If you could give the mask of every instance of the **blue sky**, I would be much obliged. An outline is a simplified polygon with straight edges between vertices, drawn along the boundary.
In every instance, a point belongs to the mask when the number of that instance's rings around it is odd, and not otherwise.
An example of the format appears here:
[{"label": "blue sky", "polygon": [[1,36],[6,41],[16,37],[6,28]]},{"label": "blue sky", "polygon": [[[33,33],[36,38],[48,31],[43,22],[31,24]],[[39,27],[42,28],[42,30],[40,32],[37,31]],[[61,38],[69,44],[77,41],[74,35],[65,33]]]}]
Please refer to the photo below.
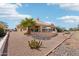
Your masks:
[{"label": "blue sky", "polygon": [[19,24],[21,20],[25,18],[26,17],[39,18],[41,21],[55,24],[57,26],[68,28],[72,27],[76,27],[78,25],[79,21],[79,4],[75,3],[77,4],[72,3],[74,4],[71,3],[71,4],[64,3],[66,4],[57,4],[53,3],[55,4],[51,3],[53,4],[47,3],[26,3],[22,4],[18,3],[19,4],[0,4],[0,21],[2,21],[6,22],[9,26],[9,28],[15,28],[17,24]]}]

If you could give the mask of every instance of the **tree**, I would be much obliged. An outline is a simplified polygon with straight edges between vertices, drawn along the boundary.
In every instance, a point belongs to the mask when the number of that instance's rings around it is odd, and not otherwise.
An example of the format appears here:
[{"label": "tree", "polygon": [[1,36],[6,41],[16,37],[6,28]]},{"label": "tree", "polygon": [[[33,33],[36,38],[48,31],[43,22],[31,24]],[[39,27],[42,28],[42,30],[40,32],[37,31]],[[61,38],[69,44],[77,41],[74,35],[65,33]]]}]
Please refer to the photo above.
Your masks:
[{"label": "tree", "polygon": [[79,23],[77,26],[77,30],[79,30]]},{"label": "tree", "polygon": [[1,37],[5,36],[6,32],[5,33],[5,28],[9,27],[8,26],[5,22],[0,21],[0,37]]},{"label": "tree", "polygon": [[2,28],[0,28],[0,37],[6,36],[5,35],[6,33],[4,29]]},{"label": "tree", "polygon": [[64,28],[62,28],[57,26],[57,28],[56,26],[57,32],[62,32],[66,29]]},{"label": "tree", "polygon": [[0,28],[7,28],[8,27],[7,23],[0,21]]},{"label": "tree", "polygon": [[34,22],[33,18],[26,18],[22,20],[20,24],[21,28],[26,28],[27,26],[28,29],[27,34],[31,34],[31,28],[34,24],[35,26],[35,20]]},{"label": "tree", "polygon": [[77,26],[79,29],[79,24]]}]

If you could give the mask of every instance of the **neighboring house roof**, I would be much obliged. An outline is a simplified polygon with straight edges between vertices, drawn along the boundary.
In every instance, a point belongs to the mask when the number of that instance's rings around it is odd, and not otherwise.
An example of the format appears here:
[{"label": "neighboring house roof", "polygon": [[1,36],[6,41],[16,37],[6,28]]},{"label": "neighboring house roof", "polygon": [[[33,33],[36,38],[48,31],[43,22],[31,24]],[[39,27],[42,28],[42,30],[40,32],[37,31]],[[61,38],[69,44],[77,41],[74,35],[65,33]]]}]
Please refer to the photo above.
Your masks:
[{"label": "neighboring house roof", "polygon": [[[33,20],[35,21],[37,26],[46,26],[55,27],[54,24],[43,22],[39,20],[39,18]],[[20,24],[19,25],[18,23],[17,28],[20,28]]]},{"label": "neighboring house roof", "polygon": [[7,29],[8,27],[8,25],[4,22],[0,21],[0,28],[2,28]]},{"label": "neighboring house roof", "polygon": [[54,24],[43,22],[39,20],[39,18],[37,18],[36,20],[35,18],[36,25],[46,26],[50,26],[54,27]]},{"label": "neighboring house roof", "polygon": [[0,24],[0,28],[4,28],[4,25],[2,24]]}]

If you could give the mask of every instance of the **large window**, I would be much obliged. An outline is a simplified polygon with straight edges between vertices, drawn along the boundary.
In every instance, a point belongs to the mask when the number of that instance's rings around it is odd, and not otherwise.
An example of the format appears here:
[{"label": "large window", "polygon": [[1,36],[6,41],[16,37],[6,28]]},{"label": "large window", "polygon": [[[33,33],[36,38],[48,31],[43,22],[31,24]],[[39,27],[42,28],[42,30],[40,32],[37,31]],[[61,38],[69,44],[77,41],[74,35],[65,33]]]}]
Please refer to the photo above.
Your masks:
[{"label": "large window", "polygon": [[42,31],[43,29],[43,32],[51,32],[52,31],[51,27],[45,27],[47,26],[43,27]]}]

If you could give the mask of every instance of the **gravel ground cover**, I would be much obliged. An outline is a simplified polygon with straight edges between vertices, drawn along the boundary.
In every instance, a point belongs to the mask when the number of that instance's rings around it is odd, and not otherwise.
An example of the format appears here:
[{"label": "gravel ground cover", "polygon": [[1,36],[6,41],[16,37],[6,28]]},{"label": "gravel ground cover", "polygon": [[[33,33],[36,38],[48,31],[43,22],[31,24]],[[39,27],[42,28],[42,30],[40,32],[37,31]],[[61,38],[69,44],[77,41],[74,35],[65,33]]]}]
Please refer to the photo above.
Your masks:
[{"label": "gravel ground cover", "polygon": [[[51,38],[52,39],[46,40],[41,40],[43,44],[41,48],[39,50],[31,49],[30,49],[28,45],[28,41],[33,40],[31,39],[35,39],[33,37],[25,35],[21,32],[11,32],[10,35],[8,42],[8,48],[7,46],[8,50],[7,52],[8,56],[43,56],[44,55],[52,49],[54,49],[56,47],[65,40],[65,37],[63,37],[62,33],[60,33],[56,36]],[[38,38],[37,40],[39,40]],[[49,34],[48,33],[48,35],[49,35]]]},{"label": "gravel ground cover", "polygon": [[50,56],[79,56],[79,31],[76,31],[71,38],[66,41],[58,47],[53,51],[51,51],[53,52],[48,55]]}]

